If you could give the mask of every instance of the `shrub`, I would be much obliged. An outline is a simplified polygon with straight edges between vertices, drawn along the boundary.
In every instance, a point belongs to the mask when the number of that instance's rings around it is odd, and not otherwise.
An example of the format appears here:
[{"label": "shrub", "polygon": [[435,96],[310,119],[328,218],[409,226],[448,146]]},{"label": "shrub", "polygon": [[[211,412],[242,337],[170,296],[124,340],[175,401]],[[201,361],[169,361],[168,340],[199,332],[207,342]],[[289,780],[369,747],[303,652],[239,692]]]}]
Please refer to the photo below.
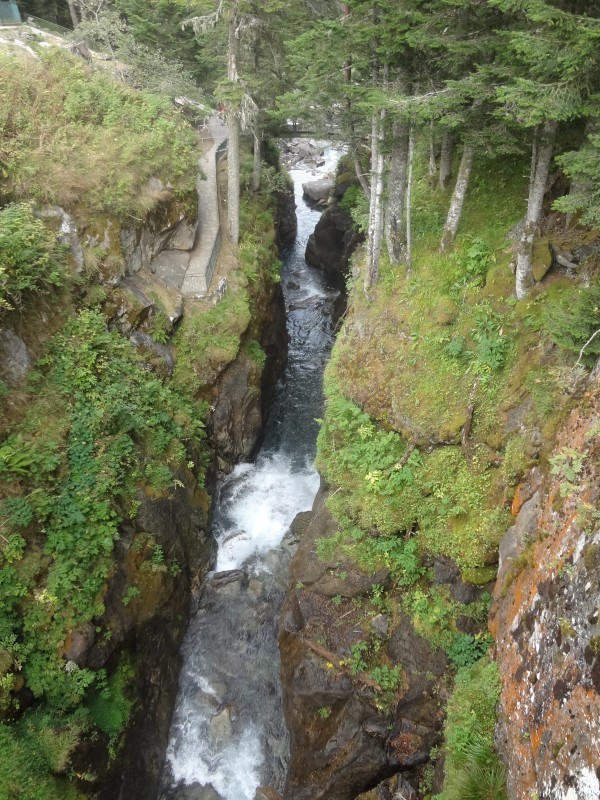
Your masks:
[{"label": "shrub", "polygon": [[496,721],[496,708],[500,693],[500,681],[497,664],[484,657],[471,667],[460,669],[456,675],[454,689],[447,707],[447,717],[444,729],[446,754],[444,790],[438,800],[500,800],[505,798],[505,771],[494,749],[494,733]]},{"label": "shrub", "polygon": [[43,292],[63,284],[65,277],[64,270],[60,262],[60,254],[55,235],[46,229],[42,221],[35,218],[31,204],[25,203],[10,205],[0,211],[0,308],[9,308],[20,305],[24,295],[31,292]]},{"label": "shrub", "polygon": [[2,143],[0,170],[4,178],[0,191],[0,199],[34,199],[37,203],[57,205],[67,208],[79,203],[91,213],[111,213],[126,219],[137,218],[156,202],[157,194],[148,188],[149,177],[156,176],[183,189],[193,189],[197,167],[196,134],[166,98],[129,88],[100,71],[94,72],[63,50],[57,53],[51,49],[40,53],[39,62],[0,56],[0,136]]},{"label": "shrub", "polygon": [[579,288],[568,291],[559,301],[549,302],[544,309],[543,318],[545,328],[553,340],[562,347],[577,354],[586,346],[582,358],[583,363],[593,364],[600,354],[600,332],[593,340],[589,341],[596,331],[600,330],[600,283],[596,283],[588,288]]}]

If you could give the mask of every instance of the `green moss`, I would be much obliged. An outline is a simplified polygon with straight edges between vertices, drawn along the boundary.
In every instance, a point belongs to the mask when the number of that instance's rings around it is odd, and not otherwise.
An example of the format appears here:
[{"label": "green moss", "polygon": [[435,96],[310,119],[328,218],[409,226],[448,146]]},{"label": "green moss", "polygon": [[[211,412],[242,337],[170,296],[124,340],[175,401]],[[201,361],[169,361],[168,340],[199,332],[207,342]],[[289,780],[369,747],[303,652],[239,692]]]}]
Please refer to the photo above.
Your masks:
[{"label": "green moss", "polygon": [[130,691],[130,685],[135,675],[133,667],[128,663],[122,663],[108,680],[103,688],[92,693],[86,703],[90,721],[98,728],[114,740],[122,733],[129,719],[134,703]]},{"label": "green moss", "polygon": [[522,436],[513,436],[509,440],[506,446],[503,460],[501,470],[503,478],[507,487],[512,487],[516,486],[523,474],[529,462],[525,442]]}]

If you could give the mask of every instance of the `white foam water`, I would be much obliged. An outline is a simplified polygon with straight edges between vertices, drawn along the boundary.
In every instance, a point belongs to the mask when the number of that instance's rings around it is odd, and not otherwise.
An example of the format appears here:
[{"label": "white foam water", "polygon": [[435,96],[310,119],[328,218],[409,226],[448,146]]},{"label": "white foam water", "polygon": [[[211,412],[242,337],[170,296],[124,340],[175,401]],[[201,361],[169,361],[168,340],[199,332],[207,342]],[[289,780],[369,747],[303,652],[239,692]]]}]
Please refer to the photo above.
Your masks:
[{"label": "white foam water", "polygon": [[169,750],[168,754],[174,779],[178,783],[189,785],[196,783],[206,786],[211,786],[226,800],[254,800],[257,787],[260,785],[259,770],[263,760],[263,756],[257,730],[251,725],[244,729],[240,736],[233,736],[225,746],[217,740],[212,740],[207,730],[202,730],[202,736],[197,735],[201,730],[198,725],[197,710],[194,710],[187,736],[183,736],[176,754]]},{"label": "white foam water", "polygon": [[226,481],[220,495],[227,498],[221,501],[221,518],[217,524],[216,536],[219,547],[216,568],[217,572],[239,568],[253,556],[261,554],[279,545],[297,513],[310,509],[319,485],[319,475],[311,465],[300,471],[294,470],[290,458],[280,453],[276,453],[253,464],[238,465]]}]

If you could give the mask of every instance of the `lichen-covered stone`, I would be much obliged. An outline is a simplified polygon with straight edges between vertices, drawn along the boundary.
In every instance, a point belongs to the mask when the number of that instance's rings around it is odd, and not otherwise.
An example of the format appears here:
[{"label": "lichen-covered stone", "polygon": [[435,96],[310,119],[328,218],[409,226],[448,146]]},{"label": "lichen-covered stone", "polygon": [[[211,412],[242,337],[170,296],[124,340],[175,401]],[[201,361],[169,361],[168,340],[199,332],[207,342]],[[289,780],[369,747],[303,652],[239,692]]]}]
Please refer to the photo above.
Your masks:
[{"label": "lichen-covered stone", "polygon": [[[510,543],[504,545],[491,628],[496,637],[502,687],[498,741],[508,767],[508,791],[510,800],[529,800],[536,794],[542,800],[597,800],[600,794],[600,627],[598,618],[600,602],[600,532],[597,515],[600,481],[598,458],[600,451],[600,388],[596,377],[560,432],[553,456],[554,471],[544,488],[520,505]],[[575,466],[575,479],[560,467],[567,462]],[[525,567],[517,576],[513,574],[524,563]],[[536,540],[528,545],[527,534]]]}]

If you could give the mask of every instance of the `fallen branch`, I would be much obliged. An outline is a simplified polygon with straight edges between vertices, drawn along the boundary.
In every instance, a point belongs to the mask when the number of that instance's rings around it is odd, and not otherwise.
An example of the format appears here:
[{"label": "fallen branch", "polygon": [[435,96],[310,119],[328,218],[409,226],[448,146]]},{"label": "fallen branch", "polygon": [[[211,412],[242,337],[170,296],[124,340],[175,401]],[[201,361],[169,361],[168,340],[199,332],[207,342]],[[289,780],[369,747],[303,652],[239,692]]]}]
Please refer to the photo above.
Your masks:
[{"label": "fallen branch", "polygon": [[357,678],[363,683],[378,692],[382,692],[382,687],[374,680],[370,676],[363,672],[358,673],[355,675],[351,674],[349,669],[345,666],[335,653],[311,640],[305,639],[303,640],[307,647],[333,665],[353,678]]},{"label": "fallen branch", "polygon": [[600,328],[594,332],[594,333],[583,346],[579,352],[579,356],[574,368],[577,368],[579,365],[583,356],[584,352],[587,347],[594,339],[600,332]]}]

